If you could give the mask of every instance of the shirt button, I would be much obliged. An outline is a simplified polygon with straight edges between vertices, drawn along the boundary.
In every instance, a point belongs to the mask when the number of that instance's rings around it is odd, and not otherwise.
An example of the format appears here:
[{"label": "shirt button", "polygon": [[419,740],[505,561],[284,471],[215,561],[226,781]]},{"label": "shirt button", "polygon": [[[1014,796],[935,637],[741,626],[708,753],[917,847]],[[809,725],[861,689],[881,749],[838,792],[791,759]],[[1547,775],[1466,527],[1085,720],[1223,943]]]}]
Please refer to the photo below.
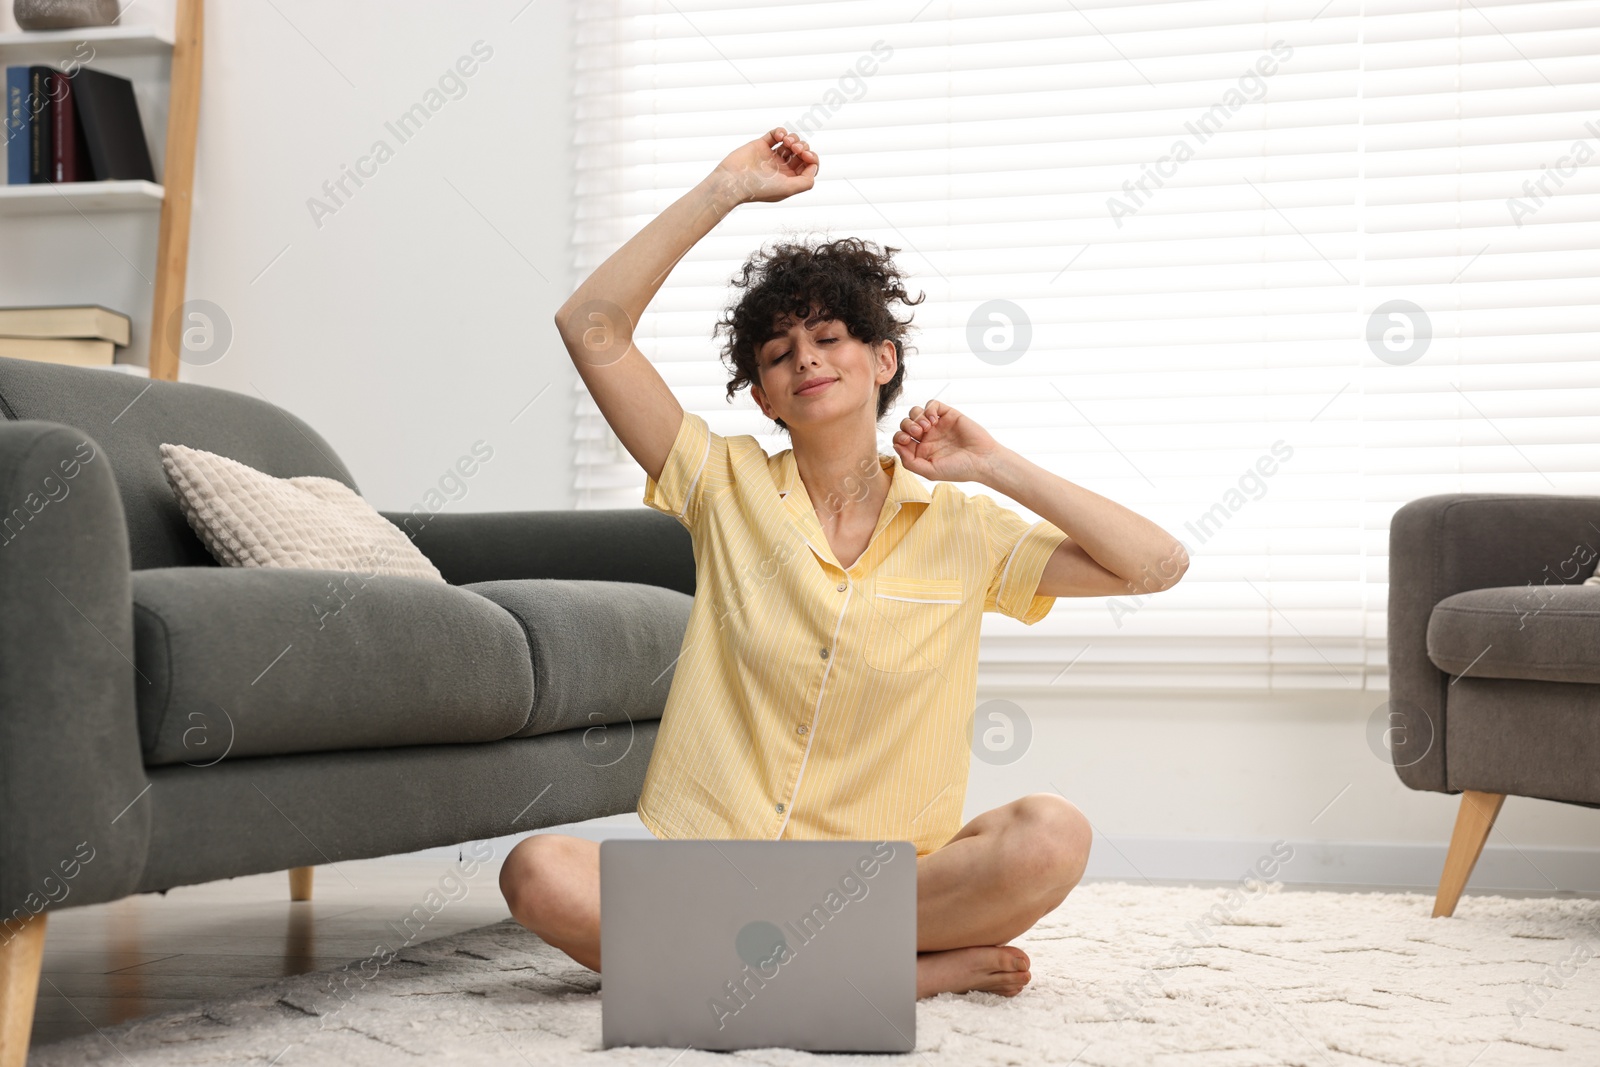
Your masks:
[{"label": "shirt button", "polygon": [[809,727],[805,724],[799,724],[796,729],[797,733],[801,735],[806,735],[809,731]]},{"label": "shirt button", "polygon": [[777,813],[782,813],[785,808],[784,804],[780,802],[775,805],[775,809]]},{"label": "shirt button", "polygon": [[819,650],[820,655],[822,659],[827,659],[829,655],[829,650],[824,647]]},{"label": "shirt button", "polygon": [[836,591],[845,591],[847,587],[847,583],[841,581],[836,587]]}]

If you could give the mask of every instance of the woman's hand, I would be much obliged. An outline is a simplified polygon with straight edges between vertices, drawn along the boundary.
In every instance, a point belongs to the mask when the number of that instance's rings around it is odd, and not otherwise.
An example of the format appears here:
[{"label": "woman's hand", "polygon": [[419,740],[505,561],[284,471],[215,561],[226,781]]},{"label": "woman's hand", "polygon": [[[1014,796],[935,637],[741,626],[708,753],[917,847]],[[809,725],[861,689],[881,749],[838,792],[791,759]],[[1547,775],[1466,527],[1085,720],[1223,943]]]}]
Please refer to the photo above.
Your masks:
[{"label": "woman's hand", "polygon": [[716,168],[717,174],[728,182],[735,202],[776,202],[812,188],[820,165],[819,157],[803,139],[778,127],[740,147],[726,157]]},{"label": "woman's hand", "polygon": [[1001,447],[977,422],[942,402],[931,400],[926,406],[914,406],[893,437],[893,444],[905,468],[925,478],[948,481],[983,480]]}]

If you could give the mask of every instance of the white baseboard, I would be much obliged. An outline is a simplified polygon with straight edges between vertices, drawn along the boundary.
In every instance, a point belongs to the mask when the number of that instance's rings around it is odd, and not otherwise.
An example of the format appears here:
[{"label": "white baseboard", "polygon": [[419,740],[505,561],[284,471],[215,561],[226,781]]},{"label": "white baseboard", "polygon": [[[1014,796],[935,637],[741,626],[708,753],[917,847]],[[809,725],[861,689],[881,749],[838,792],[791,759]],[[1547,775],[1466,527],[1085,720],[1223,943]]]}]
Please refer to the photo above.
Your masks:
[{"label": "white baseboard", "polygon": [[[1271,859],[1276,841],[1214,838],[1175,838],[1096,834],[1085,879],[1166,882],[1239,882],[1264,858]],[[1278,856],[1293,852],[1269,877],[1286,885],[1355,886],[1435,892],[1447,852],[1447,843],[1423,844],[1310,841],[1288,841],[1278,847]],[[1600,849],[1513,846],[1491,842],[1485,848],[1469,882],[1468,891],[1567,892],[1600,893]],[[614,818],[547,828],[546,832],[557,832],[599,841],[609,838],[653,839],[634,815]],[[525,834],[495,840],[495,855],[501,856]],[[455,848],[427,851],[454,856]]]},{"label": "white baseboard", "polygon": [[[1142,881],[1240,881],[1263,858],[1271,858],[1276,842],[1230,839],[1132,837],[1096,835],[1085,878]],[[1286,885],[1351,885],[1436,891],[1448,844],[1288,841],[1279,847],[1280,855],[1292,849],[1292,856],[1279,865],[1272,877]],[[1521,847],[1491,842],[1485,848],[1468,883],[1471,890],[1600,892],[1600,849]]]}]

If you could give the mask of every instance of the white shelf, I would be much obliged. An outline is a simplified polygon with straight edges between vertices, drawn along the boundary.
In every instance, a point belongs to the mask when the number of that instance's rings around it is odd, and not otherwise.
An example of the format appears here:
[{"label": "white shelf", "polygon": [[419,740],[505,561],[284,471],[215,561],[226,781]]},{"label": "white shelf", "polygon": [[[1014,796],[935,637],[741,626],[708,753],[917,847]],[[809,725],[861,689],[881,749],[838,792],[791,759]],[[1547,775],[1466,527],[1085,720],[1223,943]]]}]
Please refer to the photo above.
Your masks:
[{"label": "white shelf", "polygon": [[[148,55],[153,56],[170,56],[174,43],[172,31],[148,26],[106,26],[63,30],[31,31],[0,33],[0,61],[10,62],[21,55],[42,57],[57,54],[70,58],[81,43],[86,43],[93,51],[93,57]],[[79,62],[91,62],[91,57],[78,55]]]},{"label": "white shelf", "polygon": [[20,185],[0,185],[0,215],[28,215],[125,211],[159,212],[165,192],[162,185],[142,180],[109,180],[60,183],[43,183]]},{"label": "white shelf", "polygon": [[[129,180],[0,185],[0,290],[11,304],[95,303],[124,310],[133,321],[129,347],[118,349],[112,374],[147,376],[153,313],[149,280],[162,265],[158,232],[167,193],[162,181],[175,68],[179,66],[178,27],[193,25],[173,18],[171,0],[133,6],[124,1],[125,15],[116,25],[55,30],[0,32],[0,66],[46,66],[67,72],[83,66],[130,80],[156,178],[151,181]],[[94,232],[122,247],[123,256],[95,239]],[[178,5],[186,14],[197,18],[199,3]],[[192,65],[182,68],[187,77],[196,73]]]}]

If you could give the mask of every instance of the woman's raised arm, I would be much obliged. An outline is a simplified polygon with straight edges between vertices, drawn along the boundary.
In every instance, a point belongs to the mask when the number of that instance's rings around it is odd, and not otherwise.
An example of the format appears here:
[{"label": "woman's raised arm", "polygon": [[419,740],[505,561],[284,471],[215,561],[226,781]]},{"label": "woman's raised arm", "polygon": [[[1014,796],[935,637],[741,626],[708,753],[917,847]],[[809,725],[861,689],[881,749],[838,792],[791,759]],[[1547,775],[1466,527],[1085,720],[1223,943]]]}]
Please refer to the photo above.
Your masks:
[{"label": "woman's raised arm", "polygon": [[820,161],[803,139],[779,127],[731,152],[712,172],[612,254],[573,293],[554,316],[561,338],[602,414],[627,450],[652,478],[659,478],[683,417],[683,409],[655,368],[633,343],[634,326],[672,268],[717,222],[739,204],[754,201],[778,201],[813,187]]}]

